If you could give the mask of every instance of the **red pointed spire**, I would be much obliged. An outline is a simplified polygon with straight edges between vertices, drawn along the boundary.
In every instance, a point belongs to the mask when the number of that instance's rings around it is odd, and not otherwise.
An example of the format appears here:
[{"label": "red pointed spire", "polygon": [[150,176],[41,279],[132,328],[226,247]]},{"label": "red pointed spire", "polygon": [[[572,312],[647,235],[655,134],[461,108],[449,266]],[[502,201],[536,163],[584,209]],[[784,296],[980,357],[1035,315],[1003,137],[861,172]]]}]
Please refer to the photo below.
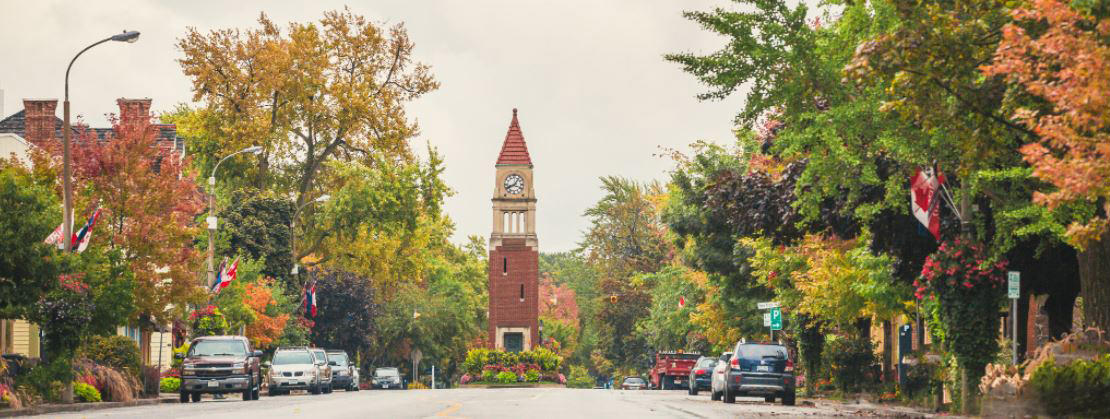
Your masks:
[{"label": "red pointed spire", "polygon": [[519,123],[517,116],[517,109],[514,108],[511,122],[496,163],[498,165],[532,165],[528,151]]}]

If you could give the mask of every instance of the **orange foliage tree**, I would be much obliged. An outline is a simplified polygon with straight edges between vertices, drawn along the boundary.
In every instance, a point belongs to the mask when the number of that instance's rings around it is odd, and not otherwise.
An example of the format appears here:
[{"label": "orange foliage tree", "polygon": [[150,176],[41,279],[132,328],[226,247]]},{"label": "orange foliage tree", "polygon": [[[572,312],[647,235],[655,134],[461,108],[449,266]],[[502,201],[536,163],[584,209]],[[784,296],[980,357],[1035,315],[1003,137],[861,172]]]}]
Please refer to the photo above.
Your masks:
[{"label": "orange foliage tree", "polygon": [[270,316],[266,314],[273,307],[277,305],[277,301],[273,298],[272,278],[263,278],[256,282],[245,283],[244,302],[254,314],[255,320],[245,327],[246,335],[254,347],[265,348],[271,345],[282,333],[290,317],[287,313]]},{"label": "orange foliage tree", "polygon": [[982,69],[987,76],[1003,76],[1007,81],[1017,84],[1033,97],[1035,106],[1021,108],[1013,115],[1038,135],[1038,140],[1020,148],[1025,160],[1033,166],[1033,175],[1055,187],[1048,193],[1035,194],[1034,201],[1051,208],[1064,204],[1077,204],[1081,207],[1093,207],[1093,211],[1070,211],[1076,215],[1067,231],[1067,239],[1079,250],[1080,277],[1085,319],[1102,328],[1110,328],[1110,111],[1110,18],[1102,11],[1055,0],[1036,0],[1012,12],[1014,22],[1004,27],[1002,40],[995,53],[993,62]]}]

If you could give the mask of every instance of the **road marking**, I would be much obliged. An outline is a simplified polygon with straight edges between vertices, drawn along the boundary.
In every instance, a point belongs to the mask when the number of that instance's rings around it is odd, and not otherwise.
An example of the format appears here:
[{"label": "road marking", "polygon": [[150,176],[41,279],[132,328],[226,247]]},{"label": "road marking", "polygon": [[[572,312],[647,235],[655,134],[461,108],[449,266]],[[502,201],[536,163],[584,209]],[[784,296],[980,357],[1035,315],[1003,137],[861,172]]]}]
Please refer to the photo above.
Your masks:
[{"label": "road marking", "polygon": [[455,402],[455,404],[437,413],[436,416],[441,417],[446,417],[459,410],[462,406],[462,402]]}]

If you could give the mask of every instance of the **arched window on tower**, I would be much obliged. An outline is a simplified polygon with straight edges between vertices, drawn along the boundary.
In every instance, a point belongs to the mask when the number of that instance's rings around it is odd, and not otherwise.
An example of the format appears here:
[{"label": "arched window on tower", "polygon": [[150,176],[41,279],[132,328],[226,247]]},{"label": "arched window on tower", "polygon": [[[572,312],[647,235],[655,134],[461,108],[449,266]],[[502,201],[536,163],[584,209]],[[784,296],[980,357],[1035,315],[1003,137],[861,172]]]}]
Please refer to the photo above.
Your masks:
[{"label": "arched window on tower", "polygon": [[503,260],[503,274],[507,274],[507,257],[504,257]]},{"label": "arched window on tower", "polygon": [[524,292],[524,286],[525,285],[521,284],[519,290],[520,288],[520,297],[519,297],[521,302],[524,302],[525,297]]}]

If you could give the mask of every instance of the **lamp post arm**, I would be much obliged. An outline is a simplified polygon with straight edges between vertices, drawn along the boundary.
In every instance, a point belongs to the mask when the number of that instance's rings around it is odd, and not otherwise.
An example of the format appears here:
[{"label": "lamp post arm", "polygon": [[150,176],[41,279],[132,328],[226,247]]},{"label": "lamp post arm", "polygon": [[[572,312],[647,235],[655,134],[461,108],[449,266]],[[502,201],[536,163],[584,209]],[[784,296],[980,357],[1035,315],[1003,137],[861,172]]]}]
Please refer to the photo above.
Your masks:
[{"label": "lamp post arm", "polygon": [[109,37],[94,43],[86,47],[76,54],[70,62],[67,68],[65,76],[65,97],[68,102],[68,78],[72,67],[77,58],[81,56],[85,52],[90,49],[96,46],[111,40],[113,37]]}]

